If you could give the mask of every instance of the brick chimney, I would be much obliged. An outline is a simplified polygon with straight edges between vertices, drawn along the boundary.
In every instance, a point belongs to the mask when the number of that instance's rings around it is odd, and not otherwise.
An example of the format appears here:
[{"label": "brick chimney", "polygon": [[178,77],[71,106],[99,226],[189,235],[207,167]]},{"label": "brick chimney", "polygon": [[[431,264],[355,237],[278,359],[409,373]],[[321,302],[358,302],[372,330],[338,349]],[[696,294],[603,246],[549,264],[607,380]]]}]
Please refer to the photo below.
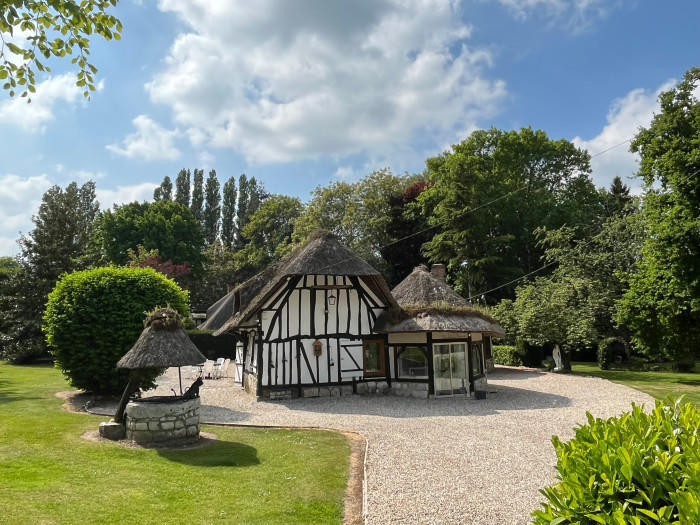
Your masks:
[{"label": "brick chimney", "polygon": [[431,274],[437,279],[443,282],[447,281],[446,280],[446,268],[444,264],[433,264],[431,268]]}]

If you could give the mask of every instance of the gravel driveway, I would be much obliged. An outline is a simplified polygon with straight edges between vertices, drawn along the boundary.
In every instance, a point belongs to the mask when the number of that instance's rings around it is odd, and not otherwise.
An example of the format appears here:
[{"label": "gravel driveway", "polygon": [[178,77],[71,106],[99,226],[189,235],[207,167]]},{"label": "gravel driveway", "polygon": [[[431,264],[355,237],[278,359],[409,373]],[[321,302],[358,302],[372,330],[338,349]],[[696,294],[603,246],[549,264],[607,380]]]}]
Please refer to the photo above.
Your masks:
[{"label": "gravel driveway", "polygon": [[[207,380],[201,390],[201,420],[212,422],[232,422],[257,425],[312,426],[354,431],[363,435],[369,442],[366,464],[367,522],[371,524],[403,523],[517,524],[530,522],[529,515],[542,498],[537,490],[555,481],[556,458],[550,439],[553,434],[569,439],[576,424],[585,423],[587,410],[597,417],[609,417],[631,408],[631,402],[653,406],[653,399],[642,392],[598,378],[554,374],[514,368],[498,367],[489,377],[489,394],[486,400],[451,398],[423,400],[390,396],[348,396],[336,398],[298,399],[280,402],[257,401],[229,379]],[[166,395],[177,382],[177,373],[171,369],[160,381],[159,392]]]}]

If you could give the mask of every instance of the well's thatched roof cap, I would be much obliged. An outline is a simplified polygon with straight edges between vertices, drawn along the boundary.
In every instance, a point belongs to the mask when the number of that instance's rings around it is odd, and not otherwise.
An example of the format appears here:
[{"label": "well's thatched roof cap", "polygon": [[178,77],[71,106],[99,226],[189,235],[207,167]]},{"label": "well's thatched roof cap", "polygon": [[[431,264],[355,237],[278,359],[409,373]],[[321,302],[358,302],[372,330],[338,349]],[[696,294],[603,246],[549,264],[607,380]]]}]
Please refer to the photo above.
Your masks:
[{"label": "well's thatched roof cap", "polygon": [[164,368],[174,366],[196,365],[205,362],[206,358],[191,341],[182,327],[182,322],[177,312],[170,308],[156,310],[148,316],[145,324],[147,325],[134,345],[117,363],[117,368],[133,369],[154,368]]},{"label": "well's thatched roof cap", "polygon": [[382,298],[391,305],[397,306],[381,274],[340,242],[334,234],[323,230],[314,234],[301,246],[277,263],[238,286],[232,293],[240,293],[240,304],[232,316],[214,335],[234,329],[251,317],[286,281],[288,277],[302,275],[344,275],[360,277]]},{"label": "well's thatched roof cap", "polygon": [[471,307],[467,301],[443,281],[431,274],[425,266],[421,265],[415,268],[412,273],[408,276],[392,290],[392,294],[399,305],[400,309],[381,313],[375,325],[375,332],[440,332],[480,332],[488,335],[501,336],[505,335],[503,329],[496,320],[481,310]]}]

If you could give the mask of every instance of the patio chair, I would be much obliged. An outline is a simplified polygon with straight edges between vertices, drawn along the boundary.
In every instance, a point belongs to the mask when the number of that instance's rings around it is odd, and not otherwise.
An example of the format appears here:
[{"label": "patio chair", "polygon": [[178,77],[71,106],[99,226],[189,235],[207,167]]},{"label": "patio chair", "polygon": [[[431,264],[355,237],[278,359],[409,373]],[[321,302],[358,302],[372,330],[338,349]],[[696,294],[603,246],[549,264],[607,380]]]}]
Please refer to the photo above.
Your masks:
[{"label": "patio chair", "polygon": [[213,376],[214,362],[210,360],[207,360],[204,364],[202,371],[201,376],[203,379],[212,378]]},{"label": "patio chair", "polygon": [[221,375],[221,377],[228,377],[227,375],[227,371],[230,364],[231,360],[230,358],[226,358],[222,366]]},{"label": "patio chair", "polygon": [[216,362],[213,365],[212,379],[217,379],[221,377],[222,370],[225,359],[223,358],[218,358]]}]

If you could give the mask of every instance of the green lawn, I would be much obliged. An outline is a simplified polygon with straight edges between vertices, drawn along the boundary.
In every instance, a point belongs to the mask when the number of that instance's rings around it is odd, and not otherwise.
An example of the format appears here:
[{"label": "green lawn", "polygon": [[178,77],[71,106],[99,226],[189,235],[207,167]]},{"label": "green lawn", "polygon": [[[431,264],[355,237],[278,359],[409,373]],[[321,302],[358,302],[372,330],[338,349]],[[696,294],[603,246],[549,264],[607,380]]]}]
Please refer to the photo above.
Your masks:
[{"label": "green lawn", "polygon": [[4,524],[115,524],[138,523],[176,524],[197,523],[320,523],[341,523],[350,449],[344,436],[327,431],[207,427],[202,430],[217,434],[219,440],[211,446],[191,451],[158,451],[124,447],[118,444],[89,442],[79,438],[84,432],[97,429],[104,417],[70,413],[61,409],[62,401],[54,396],[55,392],[69,389],[58,370],[45,366],[12,366],[0,361],[0,521]]},{"label": "green lawn", "polygon": [[657,399],[666,399],[669,395],[677,398],[681,395],[685,395],[685,399],[700,406],[700,373],[680,373],[669,371],[642,371],[620,370],[601,370],[597,363],[579,362],[573,362],[572,367],[573,373],[596,376],[632,387],[647,393]]}]

